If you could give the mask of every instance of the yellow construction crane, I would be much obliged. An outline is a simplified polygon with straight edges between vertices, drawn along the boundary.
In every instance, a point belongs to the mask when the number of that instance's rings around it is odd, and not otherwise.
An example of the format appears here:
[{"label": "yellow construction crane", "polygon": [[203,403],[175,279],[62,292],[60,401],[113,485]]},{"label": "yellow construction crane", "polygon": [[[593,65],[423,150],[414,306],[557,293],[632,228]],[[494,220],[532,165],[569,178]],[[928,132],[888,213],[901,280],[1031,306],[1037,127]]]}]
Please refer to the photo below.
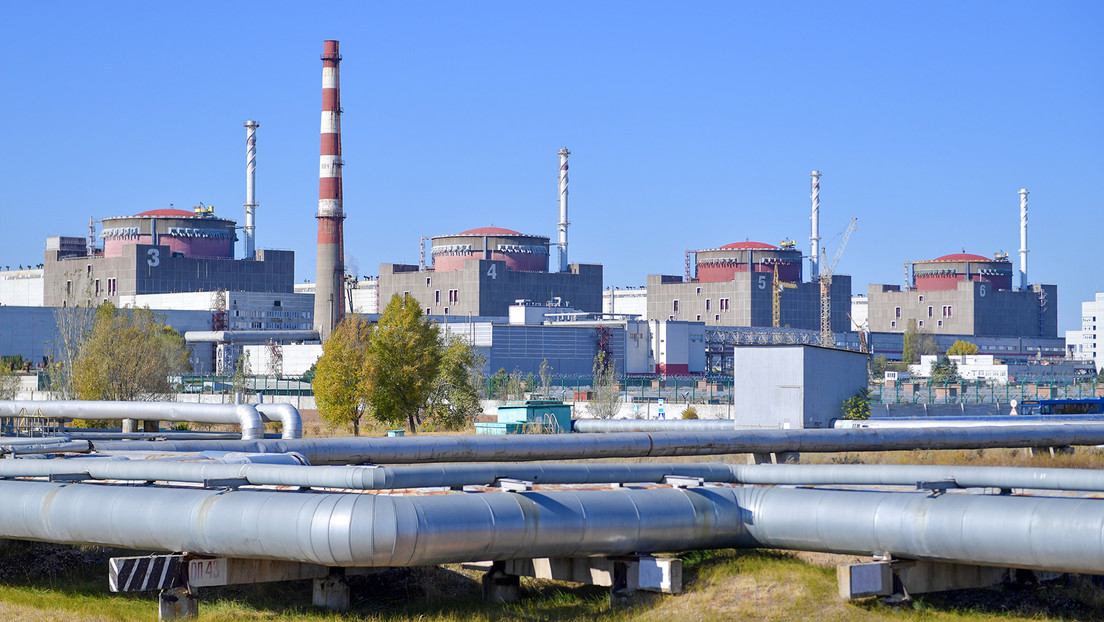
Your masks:
[{"label": "yellow construction crane", "polygon": [[792,283],[780,282],[778,274],[778,268],[775,264],[773,271],[772,296],[772,326],[779,329],[781,322],[781,294],[783,289],[796,289],[798,286]]},{"label": "yellow construction crane", "polygon": [[869,353],[869,348],[865,323],[861,325],[848,313],[848,317],[858,333],[860,341],[860,350],[864,353]]},{"label": "yellow construction crane", "polygon": [[833,259],[830,265],[827,261],[825,248],[821,249],[823,259],[822,264],[823,268],[819,275],[821,295],[821,347],[834,347],[834,337],[831,320],[831,287],[833,274],[851,234],[856,228],[857,219],[852,217],[842,234],[842,238]]}]

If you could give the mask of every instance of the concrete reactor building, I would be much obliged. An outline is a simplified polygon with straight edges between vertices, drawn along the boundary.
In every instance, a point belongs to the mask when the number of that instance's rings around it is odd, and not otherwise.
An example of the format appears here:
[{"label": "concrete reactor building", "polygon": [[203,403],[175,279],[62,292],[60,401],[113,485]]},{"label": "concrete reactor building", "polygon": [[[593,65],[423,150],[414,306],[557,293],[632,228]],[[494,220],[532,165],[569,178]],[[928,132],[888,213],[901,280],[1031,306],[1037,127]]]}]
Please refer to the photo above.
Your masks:
[{"label": "concrete reactor building", "polygon": [[[779,314],[777,326],[815,330],[820,328],[821,316],[820,283],[802,281],[802,254],[790,241],[778,246],[757,242],[745,241],[714,248],[696,251],[696,276],[649,275],[647,279],[647,318],[703,322],[708,326],[775,327],[774,304],[777,298]],[[831,285],[831,328],[833,332],[846,332],[849,328],[851,278],[846,275],[834,275]]]},{"label": "concrete reactor building", "polygon": [[559,216],[558,227],[559,271],[549,272],[550,238],[497,227],[484,227],[432,238],[431,254],[434,266],[394,264],[381,264],[378,283],[380,308],[384,307],[394,295],[409,295],[416,299],[427,315],[444,316],[508,317],[510,306],[519,301],[548,302],[586,312],[602,312],[603,274],[601,265],[568,263],[567,251],[568,149],[560,149],[559,154]]},{"label": "concrete reactor building", "polygon": [[1027,259],[1027,189],[1020,189],[1020,247],[1019,288],[1013,289],[1012,278],[1013,270],[1007,254],[999,253],[992,258],[962,252],[912,264],[912,285],[906,289],[893,285],[870,285],[868,289],[869,324],[871,332],[902,333],[914,322],[917,328],[936,335],[998,336],[1057,338],[1057,285],[1028,284]]},{"label": "concrete reactor building", "polygon": [[146,294],[221,290],[292,293],[294,278],[294,255],[293,251],[257,250],[252,258],[234,260],[235,221],[214,216],[212,208],[197,207],[192,211],[176,209],[158,209],[127,216],[105,218],[100,236],[103,240],[103,249],[97,248],[92,229],[88,238],[59,236],[48,238],[43,270],[44,282],[43,305],[58,307],[109,301],[118,305],[119,297]]}]

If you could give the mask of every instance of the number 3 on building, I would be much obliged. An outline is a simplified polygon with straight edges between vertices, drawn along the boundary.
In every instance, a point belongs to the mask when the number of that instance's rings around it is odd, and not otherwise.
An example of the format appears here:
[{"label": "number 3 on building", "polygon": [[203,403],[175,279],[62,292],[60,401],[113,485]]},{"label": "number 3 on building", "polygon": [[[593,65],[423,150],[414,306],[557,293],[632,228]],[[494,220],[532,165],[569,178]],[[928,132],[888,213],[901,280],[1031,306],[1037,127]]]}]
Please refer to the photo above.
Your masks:
[{"label": "number 3 on building", "polygon": [[160,260],[160,253],[159,249],[155,248],[150,248],[147,252],[148,257],[147,264],[151,267],[155,267],[159,266]]},{"label": "number 3 on building", "polygon": [[497,279],[497,264],[491,264],[486,274],[492,279]]}]

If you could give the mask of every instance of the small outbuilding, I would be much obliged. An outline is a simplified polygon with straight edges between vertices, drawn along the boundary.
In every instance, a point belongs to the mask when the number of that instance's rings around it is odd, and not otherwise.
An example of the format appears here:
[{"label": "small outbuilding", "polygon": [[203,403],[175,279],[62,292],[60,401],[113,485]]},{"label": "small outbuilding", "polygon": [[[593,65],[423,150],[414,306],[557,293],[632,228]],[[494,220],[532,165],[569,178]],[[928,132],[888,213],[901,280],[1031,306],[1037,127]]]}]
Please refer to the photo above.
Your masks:
[{"label": "small outbuilding", "polygon": [[840,418],[843,401],[868,385],[868,355],[860,352],[808,345],[760,345],[736,346],[734,356],[733,412],[737,427],[794,428],[831,428],[833,420]]}]

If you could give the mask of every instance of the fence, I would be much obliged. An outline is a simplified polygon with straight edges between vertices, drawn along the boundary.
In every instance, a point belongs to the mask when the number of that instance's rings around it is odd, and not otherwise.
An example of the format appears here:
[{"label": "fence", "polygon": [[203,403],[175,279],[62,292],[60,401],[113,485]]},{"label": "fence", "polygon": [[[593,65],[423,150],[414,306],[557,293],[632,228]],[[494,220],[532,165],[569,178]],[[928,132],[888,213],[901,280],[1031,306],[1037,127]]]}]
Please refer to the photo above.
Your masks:
[{"label": "fence", "polygon": [[1019,401],[1043,399],[1084,399],[1104,396],[1104,384],[1094,380],[1078,380],[1043,382],[1030,381],[1002,383],[991,383],[981,380],[954,383],[942,382],[912,381],[872,385],[870,398],[872,403],[889,404],[961,404],[984,403],[1007,403],[1012,399]]},{"label": "fence", "polygon": [[[634,376],[622,378],[618,383],[617,388],[624,403],[655,403],[662,398],[666,404],[732,404],[732,379],[705,379],[700,376]],[[594,377],[587,375],[552,375],[546,392],[537,378],[523,378],[493,375],[486,378],[484,388],[489,399],[520,399],[526,395],[562,400],[569,403],[589,401],[594,398]]]}]

